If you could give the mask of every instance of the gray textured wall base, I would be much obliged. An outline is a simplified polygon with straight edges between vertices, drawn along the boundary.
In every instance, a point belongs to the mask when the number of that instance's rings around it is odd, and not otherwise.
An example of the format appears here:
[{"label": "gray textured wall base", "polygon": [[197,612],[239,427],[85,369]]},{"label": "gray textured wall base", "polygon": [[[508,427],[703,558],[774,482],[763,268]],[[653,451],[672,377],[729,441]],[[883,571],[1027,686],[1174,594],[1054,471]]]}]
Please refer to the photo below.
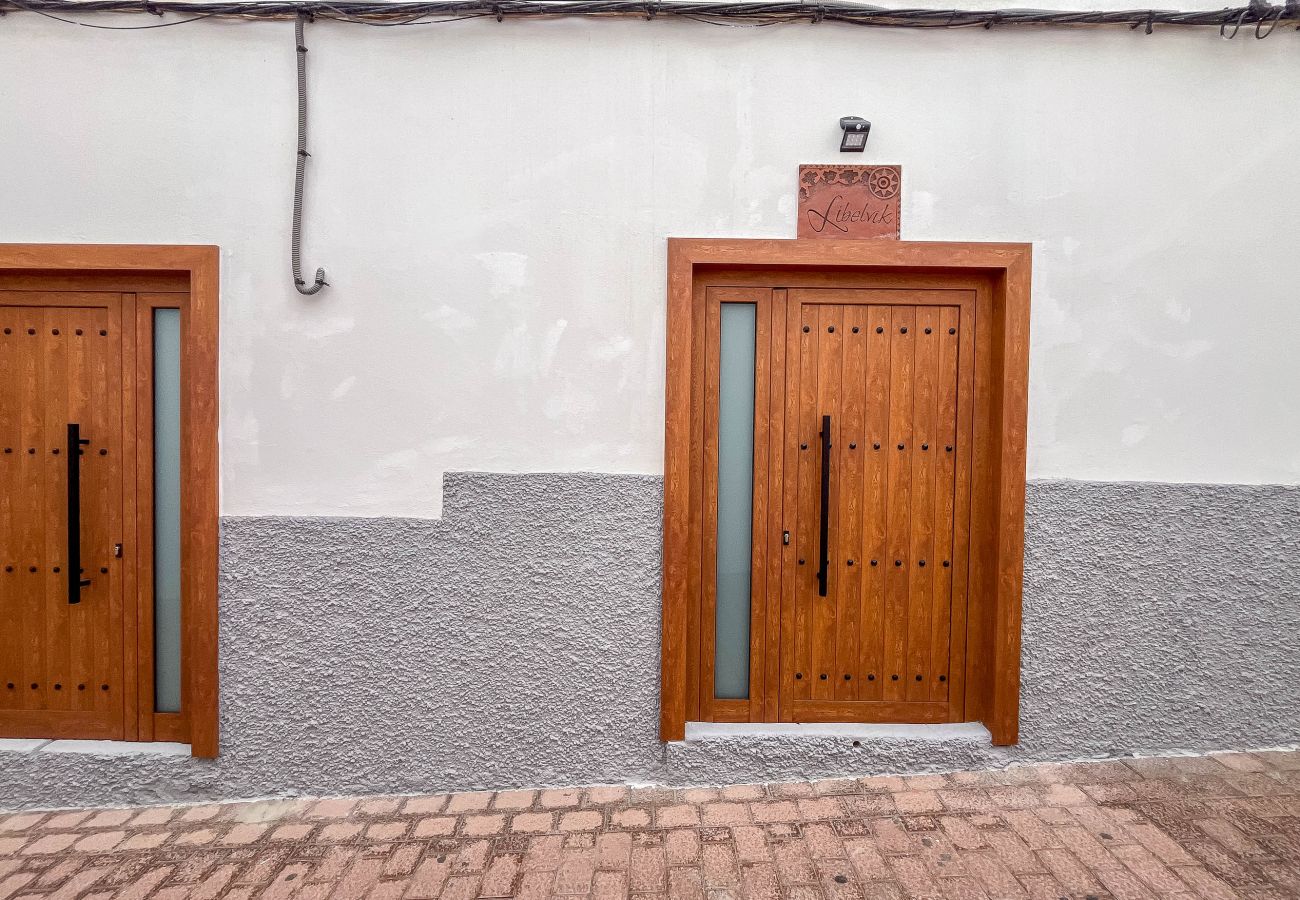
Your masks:
[{"label": "gray textured wall base", "polygon": [[1300,494],[1296,487],[1037,482],[1029,488],[1025,594],[1022,744],[998,749],[970,730],[939,740],[907,732],[853,741],[835,734],[714,737],[665,746],[657,741],[660,528],[661,490],[658,478],[602,474],[448,475],[443,520],[230,518],[223,522],[221,593],[222,756],[213,762],[173,756],[113,756],[0,752],[0,807],[181,801],[295,793],[418,792],[487,787],[616,782],[700,783],[946,769],[1166,749],[1201,750],[1275,745],[1300,740]]}]

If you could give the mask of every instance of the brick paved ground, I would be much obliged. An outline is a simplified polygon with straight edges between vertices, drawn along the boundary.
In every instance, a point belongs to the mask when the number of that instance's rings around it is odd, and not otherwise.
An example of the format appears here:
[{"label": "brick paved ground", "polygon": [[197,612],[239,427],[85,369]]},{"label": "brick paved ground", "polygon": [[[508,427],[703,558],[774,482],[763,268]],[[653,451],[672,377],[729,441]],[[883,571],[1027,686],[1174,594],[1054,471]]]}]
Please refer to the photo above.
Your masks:
[{"label": "brick paved ground", "polygon": [[1300,898],[1300,751],[1012,768],[1002,771],[684,790],[609,787],[422,796],[272,801],[218,805],[21,813],[0,817],[0,898],[436,898],[515,897],[900,898],[1249,898]]}]

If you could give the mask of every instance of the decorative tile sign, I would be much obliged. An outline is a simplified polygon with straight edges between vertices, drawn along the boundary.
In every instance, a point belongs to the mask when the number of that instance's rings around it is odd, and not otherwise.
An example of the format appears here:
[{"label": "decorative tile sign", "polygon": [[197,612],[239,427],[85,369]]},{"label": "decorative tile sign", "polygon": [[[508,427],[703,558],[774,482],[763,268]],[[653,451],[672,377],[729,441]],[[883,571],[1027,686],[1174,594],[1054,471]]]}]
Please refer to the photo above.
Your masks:
[{"label": "decorative tile sign", "polygon": [[901,165],[806,165],[799,168],[798,238],[869,239],[900,239]]}]

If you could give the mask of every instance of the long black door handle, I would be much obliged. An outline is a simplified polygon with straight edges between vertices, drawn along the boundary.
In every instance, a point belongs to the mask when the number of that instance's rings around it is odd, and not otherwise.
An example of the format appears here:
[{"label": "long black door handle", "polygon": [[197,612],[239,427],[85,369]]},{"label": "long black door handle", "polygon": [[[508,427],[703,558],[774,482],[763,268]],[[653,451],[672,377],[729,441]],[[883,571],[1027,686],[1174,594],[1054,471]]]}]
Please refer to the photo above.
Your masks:
[{"label": "long black door handle", "polygon": [[831,455],[831,417],[825,414],[822,418],[822,447],[819,536],[820,552],[818,574],[819,596],[827,597],[827,586],[829,562],[828,532],[829,526],[830,469]]},{"label": "long black door handle", "polygon": [[67,550],[68,604],[78,604],[81,599],[80,593],[82,588],[91,584],[91,580],[81,578],[80,549],[81,532],[80,511],[80,447],[91,442],[80,437],[79,424],[70,422],[67,426],[67,499],[68,503],[67,518]]}]

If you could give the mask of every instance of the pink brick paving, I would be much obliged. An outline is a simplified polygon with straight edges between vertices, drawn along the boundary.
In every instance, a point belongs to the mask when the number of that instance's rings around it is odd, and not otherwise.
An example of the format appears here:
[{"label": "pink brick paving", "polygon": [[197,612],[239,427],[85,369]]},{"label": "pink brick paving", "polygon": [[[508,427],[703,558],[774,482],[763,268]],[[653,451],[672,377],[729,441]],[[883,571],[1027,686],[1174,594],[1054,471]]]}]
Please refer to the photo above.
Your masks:
[{"label": "pink brick paving", "polygon": [[1278,751],[1022,767],[999,771],[690,789],[604,787],[467,793],[435,796],[298,799],[212,805],[0,814],[0,898],[365,898],[638,897],[723,898],[1097,898],[1103,900],[1222,898],[1300,898],[1300,752]]}]

